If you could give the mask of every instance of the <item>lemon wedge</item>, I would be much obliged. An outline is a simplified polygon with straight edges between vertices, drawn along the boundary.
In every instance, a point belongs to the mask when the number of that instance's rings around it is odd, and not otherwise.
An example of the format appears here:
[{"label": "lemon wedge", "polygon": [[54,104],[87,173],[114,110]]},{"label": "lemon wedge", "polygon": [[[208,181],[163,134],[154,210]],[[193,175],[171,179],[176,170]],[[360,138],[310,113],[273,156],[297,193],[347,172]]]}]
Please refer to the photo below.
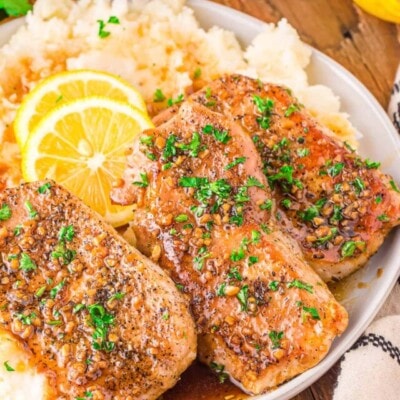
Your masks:
[{"label": "lemon wedge", "polygon": [[111,204],[109,193],[112,187],[112,183],[121,177],[126,165],[126,150],[136,135],[145,129],[152,128],[153,124],[147,114],[139,109],[118,101],[103,97],[92,96],[76,100],[57,106],[42,118],[34,129],[29,135],[22,151],[22,171],[25,181],[34,181],[47,178],[52,179],[64,186],[79,197],[90,207],[96,211],[115,227],[121,226],[127,223],[132,218],[132,207],[124,207]]},{"label": "lemon wedge", "polygon": [[75,70],[71,71],[67,71],[52,75],[39,83],[24,99],[17,112],[13,128],[18,143],[22,149],[26,142],[30,132],[34,129],[43,116],[51,110],[59,105],[75,99],[91,96],[104,96],[116,100],[128,103],[140,110],[146,113],[146,105],[139,92],[128,83],[116,76],[103,72],[91,70]]},{"label": "lemon wedge", "polygon": [[400,23],[400,0],[354,0],[355,3],[361,8],[367,12],[377,17],[387,21],[396,23]]}]

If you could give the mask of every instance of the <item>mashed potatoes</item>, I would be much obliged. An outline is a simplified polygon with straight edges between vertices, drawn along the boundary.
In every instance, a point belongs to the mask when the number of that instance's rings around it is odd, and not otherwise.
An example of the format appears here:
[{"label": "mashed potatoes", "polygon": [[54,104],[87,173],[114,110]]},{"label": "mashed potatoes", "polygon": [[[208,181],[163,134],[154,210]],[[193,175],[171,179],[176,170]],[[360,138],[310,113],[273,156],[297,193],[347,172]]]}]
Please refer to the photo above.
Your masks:
[{"label": "mashed potatoes", "polygon": [[[206,81],[217,77],[223,73],[242,73],[262,80],[288,85],[313,114],[331,127],[334,132],[351,140],[353,131],[345,115],[339,112],[340,102],[330,89],[322,86],[309,86],[305,68],[310,61],[311,49],[301,42],[295,30],[283,19],[278,25],[266,24],[264,32],[258,35],[247,49],[242,49],[233,33],[216,27],[206,31],[201,28],[191,9],[185,5],[185,0],[136,0],[131,2],[127,0],[104,1],[86,0],[61,0],[54,2],[46,0],[38,0],[32,13],[27,16],[25,24],[0,51],[0,180],[3,174],[3,185],[15,183],[20,179],[18,155],[19,151],[14,141],[12,125],[16,110],[23,97],[41,79],[61,70],[87,68],[103,70],[119,75],[138,87],[145,99],[150,102],[156,89],[161,88],[166,97],[176,97],[191,85],[196,70],[201,72],[201,79]],[[103,21],[109,36],[102,38],[99,34],[99,21]],[[119,23],[106,23],[111,16],[118,18]]]}]

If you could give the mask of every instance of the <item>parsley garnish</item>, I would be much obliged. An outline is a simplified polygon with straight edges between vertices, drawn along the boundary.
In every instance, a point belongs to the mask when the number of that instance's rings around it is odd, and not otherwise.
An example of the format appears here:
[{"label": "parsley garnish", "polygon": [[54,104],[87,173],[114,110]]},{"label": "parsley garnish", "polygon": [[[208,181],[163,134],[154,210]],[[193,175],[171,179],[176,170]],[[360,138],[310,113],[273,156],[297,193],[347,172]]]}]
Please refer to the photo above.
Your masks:
[{"label": "parsley garnish", "polygon": [[243,164],[247,159],[246,157],[236,157],[232,162],[226,165],[224,169],[226,170],[230,170],[231,169],[239,164]]},{"label": "parsley garnish", "polygon": [[202,71],[200,67],[197,67],[194,72],[193,77],[195,79],[201,78],[200,77],[202,73]]},{"label": "parsley garnish", "polygon": [[218,364],[214,362],[211,362],[210,366],[212,370],[214,370],[218,376],[219,381],[221,384],[224,383],[229,376],[228,375],[224,370],[225,369],[224,365]]},{"label": "parsley garnish", "polygon": [[44,194],[50,191],[51,185],[51,184],[52,183],[48,182],[38,188],[38,191],[40,194]]},{"label": "parsley garnish", "polygon": [[310,314],[313,319],[320,320],[320,317],[317,309],[313,307],[309,307],[303,306],[302,309],[305,312],[309,314]]},{"label": "parsley garnish", "polygon": [[148,177],[146,173],[140,173],[140,177],[141,179],[142,180],[133,182],[133,184],[139,187],[144,188],[148,187],[149,183]]},{"label": "parsley garnish", "polygon": [[71,242],[73,239],[75,234],[74,227],[71,225],[67,225],[69,226],[64,226],[60,229],[59,234],[58,236],[60,241],[66,241]]},{"label": "parsley garnish", "polygon": [[268,199],[266,200],[259,206],[261,210],[265,210],[270,211],[272,208],[272,200]]},{"label": "parsley garnish", "polygon": [[4,221],[10,219],[12,215],[12,212],[10,207],[6,204],[2,204],[1,208],[0,209],[0,220]]},{"label": "parsley garnish", "polygon": [[282,206],[286,208],[286,209],[290,209],[292,202],[291,204],[291,200],[286,198],[287,199],[283,199],[281,202]]},{"label": "parsley garnish", "polygon": [[243,278],[239,272],[237,267],[233,267],[232,269],[231,267],[227,275],[229,279],[235,279],[242,282]]},{"label": "parsley garnish", "polygon": [[275,331],[271,331],[268,336],[271,340],[272,344],[272,348],[275,349],[280,348],[280,342],[284,335],[284,332],[282,331],[279,332]]},{"label": "parsley garnish", "polygon": [[365,161],[365,165],[367,169],[375,169],[380,168],[378,167],[382,164],[380,162],[376,162],[372,161],[371,160],[367,158]]},{"label": "parsley garnish", "polygon": [[20,260],[20,264],[19,268],[22,270],[27,272],[28,271],[36,270],[37,268],[37,267],[35,263],[26,253],[22,253],[21,256]]},{"label": "parsley garnish", "polygon": [[310,284],[305,283],[299,280],[296,279],[292,281],[287,283],[287,287],[290,288],[295,287],[306,291],[312,294],[313,292],[313,286]]},{"label": "parsley garnish", "polygon": [[385,214],[382,214],[378,216],[377,219],[382,222],[387,222],[391,219]]},{"label": "parsley garnish", "polygon": [[378,204],[382,202],[383,198],[381,195],[377,195],[375,199],[375,203]]},{"label": "parsley garnish", "polygon": [[354,187],[356,194],[359,195],[365,188],[365,183],[362,181],[360,177],[356,177],[356,178],[352,183],[352,184]]},{"label": "parsley garnish", "polygon": [[199,134],[200,133],[194,132],[192,138],[191,142],[188,144],[178,144],[175,146],[183,150],[189,150],[189,156],[193,157],[197,157],[199,152],[201,148],[201,138]]},{"label": "parsley garnish", "polygon": [[327,243],[329,241],[338,233],[338,229],[336,228],[331,228],[329,234],[323,237],[318,238],[315,243],[317,245],[323,245]]},{"label": "parsley garnish", "polygon": [[365,246],[365,242],[361,241],[356,241],[358,242],[352,241],[346,241],[341,248],[341,254],[342,258],[351,257],[354,253],[358,246]]},{"label": "parsley garnish", "polygon": [[57,285],[50,290],[50,297],[53,299],[55,299],[60,290],[64,287],[66,283],[65,279],[64,279]]},{"label": "parsley garnish", "polygon": [[126,293],[121,292],[117,292],[109,298],[108,301],[110,301],[110,302],[114,300],[121,300],[125,297]]},{"label": "parsley garnish", "polygon": [[0,0],[0,9],[3,9],[6,13],[8,15],[12,17],[17,17],[25,15],[31,10],[32,10],[32,4],[30,4],[29,0]]},{"label": "parsley garnish", "polygon": [[46,289],[46,285],[42,286],[35,292],[35,297],[38,298],[42,297]]},{"label": "parsley garnish", "polygon": [[291,104],[286,110],[284,114],[285,117],[289,117],[295,112],[300,110],[300,107],[296,104]]},{"label": "parsley garnish", "polygon": [[395,182],[393,181],[395,180],[390,180],[390,182],[389,182],[391,186],[392,189],[397,192],[400,193],[400,191]]},{"label": "parsley garnish", "polygon": [[154,140],[153,136],[143,135],[140,138],[140,143],[150,147],[153,146],[153,140]]},{"label": "parsley garnish", "polygon": [[227,284],[227,282],[226,284],[225,282],[218,286],[218,287],[216,291],[217,296],[222,297],[226,296],[225,295],[225,291]]},{"label": "parsley garnish", "polygon": [[344,168],[345,164],[343,163],[337,163],[327,169],[328,174],[332,177],[336,177],[337,176],[341,173]]},{"label": "parsley garnish", "polygon": [[75,250],[71,250],[66,248],[65,242],[59,242],[56,246],[54,250],[51,254],[52,259],[53,258],[59,259],[61,258],[63,262],[64,265],[68,265],[69,263],[73,261],[76,255],[76,251]]},{"label": "parsley garnish", "polygon": [[245,186],[250,187],[256,187],[264,189],[265,187],[258,179],[252,176],[249,176],[247,179]]},{"label": "parsley garnish", "polygon": [[25,325],[31,325],[33,320],[36,318],[36,314],[33,312],[28,315],[26,315],[19,313],[15,314],[15,318],[16,317]]},{"label": "parsley garnish", "polygon": [[297,149],[297,155],[301,158],[306,156],[310,154],[310,150],[307,148],[301,148]]},{"label": "parsley garnish", "polygon": [[259,258],[256,256],[249,256],[248,260],[249,266],[253,265],[259,261]]},{"label": "parsley garnish", "polygon": [[6,371],[11,372],[15,371],[15,369],[9,365],[9,361],[5,361],[3,364],[6,370]]},{"label": "parsley garnish", "polygon": [[176,149],[175,144],[177,140],[177,138],[175,135],[171,134],[167,139],[166,141],[165,148],[164,147],[162,158],[165,160],[176,155],[177,150]]},{"label": "parsley garnish", "polygon": [[202,247],[201,247],[196,257],[194,257],[194,262],[193,260],[194,266],[194,268],[200,271],[203,268],[204,264],[204,260],[210,256],[210,254],[205,246],[204,246]]},{"label": "parsley garnish", "polygon": [[184,101],[184,96],[183,94],[179,94],[176,99],[170,98],[167,101],[167,105],[170,107],[176,104],[178,104]]},{"label": "parsley garnish", "polygon": [[94,340],[92,344],[95,350],[104,350],[108,352],[112,351],[115,347],[115,343],[106,341],[107,336],[109,327],[114,324],[115,317],[111,314],[107,313],[103,306],[99,304],[94,304],[87,307],[91,319],[91,323],[95,329],[95,330],[92,336],[93,340]]},{"label": "parsley garnish", "polygon": [[153,101],[156,102],[161,102],[165,100],[166,98],[161,89],[158,88],[154,93],[153,97]]},{"label": "parsley garnish", "polygon": [[279,287],[279,282],[277,281],[272,281],[268,284],[268,288],[272,291],[277,291]]},{"label": "parsley garnish", "polygon": [[175,221],[179,223],[186,222],[188,221],[188,216],[185,214],[181,214],[175,217]]},{"label": "parsley garnish", "polygon": [[256,120],[262,129],[268,129],[270,126],[272,110],[274,105],[274,101],[272,99],[268,98],[261,98],[260,96],[254,95],[253,97],[253,101],[258,109],[258,110],[262,115],[261,117],[257,117],[257,119]]},{"label": "parsley garnish", "polygon": [[238,299],[241,305],[241,309],[242,311],[246,311],[248,306],[247,307],[248,297],[248,285],[244,285],[240,290],[236,296]]},{"label": "parsley garnish", "polygon": [[34,208],[30,201],[28,199],[24,204],[28,212],[29,216],[29,218],[33,219],[34,218],[38,215],[38,213]]},{"label": "parsley garnish", "polygon": [[222,131],[217,129],[211,125],[205,125],[201,131],[205,134],[212,134],[217,141],[222,143],[223,144],[227,144],[228,142],[231,138],[228,133],[228,131]]}]

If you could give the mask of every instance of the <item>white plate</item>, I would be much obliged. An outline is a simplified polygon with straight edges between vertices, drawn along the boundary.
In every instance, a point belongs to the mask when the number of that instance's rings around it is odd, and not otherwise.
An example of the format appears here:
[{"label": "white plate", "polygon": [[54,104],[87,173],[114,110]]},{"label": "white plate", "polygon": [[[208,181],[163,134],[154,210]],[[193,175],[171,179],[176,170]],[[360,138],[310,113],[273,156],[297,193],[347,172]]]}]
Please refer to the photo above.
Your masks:
[{"label": "white plate", "polygon": [[[335,341],[329,353],[323,361],[313,368],[284,384],[274,391],[254,398],[254,400],[288,400],[306,388],[327,372],[343,354],[357,339],[373,319],[394,285],[400,273],[400,230],[396,229],[385,242],[377,254],[373,257],[365,268],[352,276],[345,284],[347,288],[342,302],[349,312],[350,322],[347,331]],[[400,179],[400,139],[383,109],[371,94],[355,77],[334,61],[313,48],[311,63],[308,69],[310,83],[315,84],[319,83],[331,87],[342,100],[342,110],[350,115],[351,122],[364,135],[360,144],[360,153],[364,156],[381,162],[383,171],[391,174],[398,183]],[[243,45],[247,45],[263,29],[264,23],[247,15],[223,6],[203,0],[189,0],[188,3],[193,9],[202,26],[206,28],[217,25],[234,32]],[[8,40],[21,23],[21,19],[0,26],[0,45]],[[377,268],[384,268],[383,276],[377,278]],[[361,289],[356,286],[360,282],[368,283],[367,288]]]}]

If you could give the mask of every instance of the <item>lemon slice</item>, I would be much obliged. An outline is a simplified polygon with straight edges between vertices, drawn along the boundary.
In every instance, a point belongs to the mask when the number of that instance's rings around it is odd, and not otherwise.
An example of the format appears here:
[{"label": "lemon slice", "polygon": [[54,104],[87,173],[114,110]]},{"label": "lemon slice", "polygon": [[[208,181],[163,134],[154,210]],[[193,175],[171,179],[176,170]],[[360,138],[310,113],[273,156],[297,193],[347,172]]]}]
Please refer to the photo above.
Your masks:
[{"label": "lemon slice", "polygon": [[25,98],[18,110],[14,124],[14,132],[18,143],[22,149],[26,142],[29,134],[35,127],[44,115],[55,107],[66,102],[80,98],[91,96],[102,96],[128,103],[140,110],[146,113],[146,105],[139,92],[128,83],[113,75],[103,72],[91,70],[75,70],[63,72],[50,76],[39,83]]},{"label": "lemon slice", "polygon": [[400,23],[400,0],[353,0],[356,4],[367,12],[375,16],[384,20],[396,23]]},{"label": "lemon slice", "polygon": [[111,204],[109,193],[112,187],[112,183],[121,177],[126,165],[126,149],[131,144],[134,137],[144,129],[152,128],[153,124],[146,113],[127,104],[106,98],[98,97],[87,97],[66,103],[55,108],[44,116],[29,136],[27,142],[22,151],[22,171],[24,179],[28,181],[34,181],[47,178],[52,179],[61,184],[79,197],[90,207],[96,211],[115,227],[121,226],[131,220],[132,214],[132,207],[124,207]]}]

